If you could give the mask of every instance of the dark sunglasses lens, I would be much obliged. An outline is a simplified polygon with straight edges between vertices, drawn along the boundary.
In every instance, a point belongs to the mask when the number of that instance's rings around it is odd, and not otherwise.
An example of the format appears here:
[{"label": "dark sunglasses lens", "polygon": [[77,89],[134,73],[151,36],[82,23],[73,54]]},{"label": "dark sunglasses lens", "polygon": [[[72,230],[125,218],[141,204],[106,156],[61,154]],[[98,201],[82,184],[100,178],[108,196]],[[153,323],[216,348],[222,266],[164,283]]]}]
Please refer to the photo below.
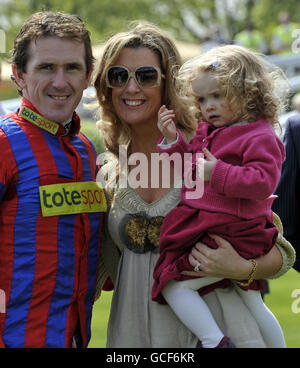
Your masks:
[{"label": "dark sunglasses lens", "polygon": [[108,80],[111,86],[114,87],[122,87],[126,84],[128,77],[128,72],[126,69],[119,67],[113,67],[109,69],[107,76],[108,76]]},{"label": "dark sunglasses lens", "polygon": [[158,72],[155,68],[146,66],[144,67],[139,67],[136,71],[135,75],[138,82],[142,87],[151,87],[157,84],[158,80]]}]

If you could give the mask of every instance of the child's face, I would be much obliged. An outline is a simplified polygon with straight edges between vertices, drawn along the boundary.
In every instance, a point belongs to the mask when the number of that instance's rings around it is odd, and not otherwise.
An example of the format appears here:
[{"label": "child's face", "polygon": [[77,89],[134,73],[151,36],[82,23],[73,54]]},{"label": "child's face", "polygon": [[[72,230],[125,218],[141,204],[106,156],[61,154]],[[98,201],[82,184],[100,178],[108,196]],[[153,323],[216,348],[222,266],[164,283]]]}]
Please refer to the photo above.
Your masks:
[{"label": "child's face", "polygon": [[233,124],[236,120],[237,117],[230,108],[229,104],[226,99],[222,95],[219,86],[215,77],[213,73],[209,72],[200,72],[197,78],[192,83],[192,87],[193,91],[199,102],[200,108],[204,121],[209,123],[216,127],[221,127]]}]

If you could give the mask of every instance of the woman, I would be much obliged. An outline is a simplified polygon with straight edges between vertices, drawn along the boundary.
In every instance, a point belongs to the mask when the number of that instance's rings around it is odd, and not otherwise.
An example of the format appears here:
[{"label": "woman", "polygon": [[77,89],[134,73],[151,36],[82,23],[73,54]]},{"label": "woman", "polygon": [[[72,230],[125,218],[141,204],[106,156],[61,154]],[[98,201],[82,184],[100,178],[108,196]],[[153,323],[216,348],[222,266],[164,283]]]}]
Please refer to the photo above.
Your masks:
[{"label": "woman", "polygon": [[[161,105],[165,105],[176,112],[176,125],[188,139],[194,134],[197,123],[186,107],[181,105],[175,92],[174,79],[180,65],[180,58],[175,46],[168,36],[158,28],[150,24],[138,24],[128,32],[115,35],[108,41],[102,57],[95,71],[94,83],[101,108],[101,120],[99,124],[107,147],[114,157],[101,169],[102,177],[109,175],[108,192],[112,200],[109,214],[107,218],[107,232],[103,244],[98,286],[100,290],[109,275],[114,285],[114,293],[108,330],[107,347],[162,348],[192,348],[200,345],[196,337],[183,326],[168,306],[152,302],[151,295],[153,280],[153,270],[158,257],[159,230],[163,219],[180,201],[180,188],[172,171],[170,177],[171,185],[166,188],[165,182],[166,176],[157,175],[157,167],[150,164],[139,170],[142,165],[132,160],[128,170],[129,179],[124,181],[124,169],[114,179],[111,173],[123,165],[124,157],[119,161],[119,146],[125,145],[125,151],[129,158],[133,153],[141,161],[150,163],[154,159],[157,152],[156,145],[161,135],[157,127],[157,114]],[[204,297],[217,322],[226,335],[230,337],[237,347],[265,347],[256,323],[249,313],[232,287],[215,290]],[[198,270],[201,261],[200,271],[196,276],[213,276],[240,280],[247,279],[252,272],[251,262],[242,259],[226,241],[215,237],[219,249],[211,249],[198,242],[190,256],[190,264]],[[294,263],[294,253],[289,244],[275,248],[265,256],[258,259],[257,279],[284,274]],[[166,174],[166,170],[160,167],[160,174]],[[154,186],[152,181],[154,177],[158,179]]]}]

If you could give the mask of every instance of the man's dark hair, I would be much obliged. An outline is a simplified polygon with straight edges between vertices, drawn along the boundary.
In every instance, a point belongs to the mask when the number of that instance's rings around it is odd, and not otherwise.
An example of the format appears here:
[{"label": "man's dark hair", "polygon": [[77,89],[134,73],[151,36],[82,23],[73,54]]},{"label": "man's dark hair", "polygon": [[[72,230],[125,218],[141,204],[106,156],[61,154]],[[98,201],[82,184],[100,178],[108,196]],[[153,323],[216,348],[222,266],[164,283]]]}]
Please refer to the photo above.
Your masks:
[{"label": "man's dark hair", "polygon": [[94,60],[92,53],[91,41],[89,32],[82,21],[78,16],[60,12],[44,11],[46,12],[38,12],[33,14],[24,24],[15,39],[11,62],[15,65],[17,69],[26,72],[26,67],[29,57],[29,46],[31,41],[43,36],[56,37],[77,40],[83,42],[85,50],[86,73],[89,74]]}]

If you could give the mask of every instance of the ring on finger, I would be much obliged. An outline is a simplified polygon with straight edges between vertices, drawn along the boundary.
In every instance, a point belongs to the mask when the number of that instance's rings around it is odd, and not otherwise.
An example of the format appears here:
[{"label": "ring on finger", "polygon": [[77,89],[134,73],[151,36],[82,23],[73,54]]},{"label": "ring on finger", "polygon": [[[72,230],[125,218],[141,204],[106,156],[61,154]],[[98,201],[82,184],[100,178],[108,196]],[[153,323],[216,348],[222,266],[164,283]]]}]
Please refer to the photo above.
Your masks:
[{"label": "ring on finger", "polygon": [[194,266],[194,271],[197,272],[201,271],[200,270],[199,266],[200,267],[202,265],[201,262],[197,261],[197,263],[195,267]]}]

